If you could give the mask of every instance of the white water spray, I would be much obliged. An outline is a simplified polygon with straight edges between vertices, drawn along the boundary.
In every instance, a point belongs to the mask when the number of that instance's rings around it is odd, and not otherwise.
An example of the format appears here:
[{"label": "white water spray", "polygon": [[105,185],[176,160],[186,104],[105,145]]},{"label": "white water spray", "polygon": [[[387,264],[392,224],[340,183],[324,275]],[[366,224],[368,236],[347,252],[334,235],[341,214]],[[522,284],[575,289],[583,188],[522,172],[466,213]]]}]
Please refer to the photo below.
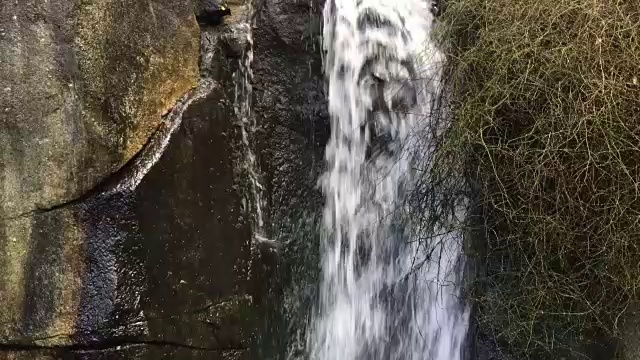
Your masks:
[{"label": "white water spray", "polygon": [[324,11],[324,50],[332,133],[326,152],[328,169],[321,182],[326,198],[322,247],[322,269],[319,303],[309,327],[307,349],[312,360],[436,359],[441,360],[462,359],[462,348],[468,325],[469,311],[460,299],[459,285],[461,274],[462,250],[458,234],[440,235],[427,242],[410,241],[420,235],[402,207],[405,194],[410,191],[416,176],[413,166],[421,154],[415,150],[426,140],[423,130],[430,114],[432,101],[437,95],[442,57],[429,39],[432,20],[428,2],[420,0],[327,0]]}]

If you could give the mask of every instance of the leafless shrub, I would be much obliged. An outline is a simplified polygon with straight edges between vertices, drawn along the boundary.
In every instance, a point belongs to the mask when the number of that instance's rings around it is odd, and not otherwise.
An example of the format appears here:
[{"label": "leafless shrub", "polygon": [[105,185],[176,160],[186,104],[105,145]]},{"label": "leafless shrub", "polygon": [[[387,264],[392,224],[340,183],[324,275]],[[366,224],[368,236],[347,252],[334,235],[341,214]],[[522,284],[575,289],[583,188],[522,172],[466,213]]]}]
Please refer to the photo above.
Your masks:
[{"label": "leafless shrub", "polygon": [[434,160],[414,198],[415,214],[426,213],[425,224],[439,222],[461,197],[470,200],[470,215],[462,222],[476,239],[468,251],[481,262],[480,272],[470,288],[478,307],[479,325],[521,357],[544,354],[581,357],[582,345],[596,334],[614,339],[619,335],[621,316],[632,302],[637,301],[640,284],[640,76],[640,0],[449,0],[437,27],[437,40],[447,54],[445,70],[447,106],[444,110],[452,125],[439,135],[430,156]]}]

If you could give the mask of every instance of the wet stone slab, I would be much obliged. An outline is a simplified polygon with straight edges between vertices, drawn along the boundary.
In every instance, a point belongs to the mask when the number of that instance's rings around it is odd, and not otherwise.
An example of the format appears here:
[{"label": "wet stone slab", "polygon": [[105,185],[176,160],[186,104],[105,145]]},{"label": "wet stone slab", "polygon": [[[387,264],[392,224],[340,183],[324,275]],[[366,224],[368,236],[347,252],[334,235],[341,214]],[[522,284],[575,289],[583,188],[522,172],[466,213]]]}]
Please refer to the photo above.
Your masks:
[{"label": "wet stone slab", "polygon": [[235,89],[234,76],[245,45],[247,27],[239,23],[238,17],[222,26],[203,28],[201,40],[201,79],[199,87],[183,97],[163,119],[143,147],[123,168],[80,196],[61,204],[10,217],[0,217],[0,338],[0,359],[246,359],[254,336],[257,304],[262,292],[255,275],[259,272],[248,221],[242,211],[242,199],[246,197],[239,170],[241,133],[233,105]]},{"label": "wet stone slab", "polygon": [[[158,160],[133,191],[119,185],[136,174],[135,169],[114,184],[104,183],[102,189],[82,200],[57,209],[35,213],[27,217],[0,222],[0,246],[6,253],[0,257],[0,266],[8,270],[3,276],[0,298],[5,306],[0,311],[0,359],[78,358],[83,359],[121,358],[246,359],[253,329],[255,291],[251,280],[252,254],[250,230],[241,211],[241,192],[234,169],[235,146],[240,140],[231,102],[219,84],[208,81],[208,90],[184,109],[182,121]],[[15,242],[26,236],[29,242]],[[137,167],[145,159],[135,159]]]}]

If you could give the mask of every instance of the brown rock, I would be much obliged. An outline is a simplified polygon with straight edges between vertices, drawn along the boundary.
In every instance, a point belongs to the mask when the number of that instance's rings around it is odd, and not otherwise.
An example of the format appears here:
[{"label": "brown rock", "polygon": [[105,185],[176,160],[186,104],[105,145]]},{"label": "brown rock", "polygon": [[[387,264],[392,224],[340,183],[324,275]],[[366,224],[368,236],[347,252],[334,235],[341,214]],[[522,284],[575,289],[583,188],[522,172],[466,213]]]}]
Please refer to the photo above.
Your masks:
[{"label": "brown rock", "polygon": [[155,0],[110,0],[56,1],[46,2],[26,0],[17,2],[4,2],[0,9],[0,190],[0,218],[10,218],[37,208],[49,208],[79,197],[119,168],[138,152],[166,113],[180,96],[196,85],[198,78],[199,31],[189,1]]}]

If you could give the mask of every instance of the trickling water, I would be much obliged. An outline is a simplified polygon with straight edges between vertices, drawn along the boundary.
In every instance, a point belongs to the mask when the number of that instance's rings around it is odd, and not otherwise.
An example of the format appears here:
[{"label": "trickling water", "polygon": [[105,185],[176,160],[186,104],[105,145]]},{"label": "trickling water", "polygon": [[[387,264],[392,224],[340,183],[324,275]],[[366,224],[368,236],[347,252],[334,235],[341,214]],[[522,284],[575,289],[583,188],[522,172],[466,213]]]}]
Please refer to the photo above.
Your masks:
[{"label": "trickling water", "polygon": [[462,357],[462,348],[468,325],[468,309],[459,298],[462,255],[459,234],[440,235],[427,242],[410,241],[420,236],[402,204],[416,177],[412,166],[422,154],[417,150],[427,139],[422,134],[430,112],[432,101],[437,95],[441,57],[429,39],[432,20],[428,2],[417,0],[327,0],[324,11],[324,50],[332,133],[326,152],[328,169],[321,182],[326,197],[322,251],[320,299],[309,326],[307,348],[311,359],[326,360],[375,359],[425,359],[456,360]]},{"label": "trickling water", "polygon": [[254,138],[257,126],[255,117],[252,111],[253,77],[252,65],[253,61],[253,35],[252,30],[254,22],[252,1],[245,1],[245,18],[243,22],[235,25],[235,31],[245,36],[245,46],[238,69],[234,74],[235,92],[234,108],[239,120],[242,138],[242,158],[240,162],[241,168],[240,176],[247,186],[248,193],[243,200],[244,213],[248,215],[252,230],[252,236],[254,245],[261,242],[271,242],[264,235],[264,229],[263,210],[264,206],[263,193],[263,187],[261,183],[256,156],[254,150]]}]

